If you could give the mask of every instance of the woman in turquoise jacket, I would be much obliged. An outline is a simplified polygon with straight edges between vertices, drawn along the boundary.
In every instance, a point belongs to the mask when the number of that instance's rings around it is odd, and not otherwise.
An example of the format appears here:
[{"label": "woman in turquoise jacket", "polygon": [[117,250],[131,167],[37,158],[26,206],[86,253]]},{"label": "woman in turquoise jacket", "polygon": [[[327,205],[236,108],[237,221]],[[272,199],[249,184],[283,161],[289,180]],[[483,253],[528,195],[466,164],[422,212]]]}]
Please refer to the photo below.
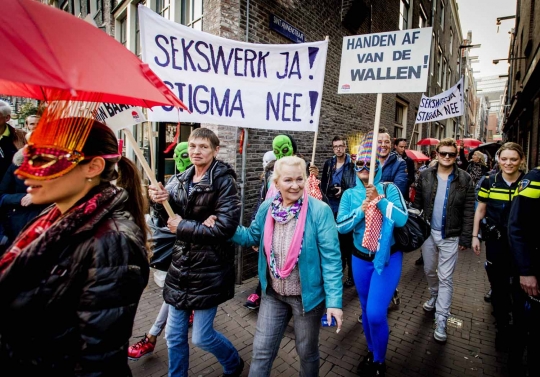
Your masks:
[{"label": "woman in turquoise jacket", "polygon": [[[387,211],[387,207],[392,204],[391,218],[394,222],[394,227],[401,227],[405,225],[408,215],[405,202],[398,188],[393,184],[382,184],[381,179],[382,172],[379,161],[376,162],[376,172],[373,185],[368,184],[370,164],[369,158],[370,154],[368,146],[358,156],[355,166],[357,177],[357,183],[355,187],[345,191],[341,200],[337,218],[338,231],[343,234],[353,232],[354,247],[352,251],[353,257],[352,263],[354,280],[361,304],[364,332],[368,346],[368,354],[360,364],[358,372],[366,376],[384,376],[386,368],[385,358],[389,335],[387,315],[387,309],[400,278],[402,265],[402,251],[392,250],[389,261],[380,274],[375,270],[373,262],[377,248],[380,231],[374,223],[377,216],[380,222]],[[366,236],[366,212],[373,214],[368,216],[369,222],[373,221]],[[390,244],[394,244],[393,236]]]},{"label": "woman in turquoise jacket", "polygon": [[272,179],[278,191],[276,196],[263,202],[249,228],[239,226],[232,241],[243,246],[259,246],[258,271],[263,293],[258,318],[249,376],[269,376],[288,322],[294,315],[294,327],[296,339],[296,349],[300,359],[300,376],[319,376],[319,355],[318,342],[322,316],[326,306],[329,322],[334,316],[339,331],[342,321],[342,267],[337,230],[331,209],[328,205],[307,195],[307,191],[304,187],[307,180],[305,163],[303,159],[294,156],[280,158],[275,165]]}]

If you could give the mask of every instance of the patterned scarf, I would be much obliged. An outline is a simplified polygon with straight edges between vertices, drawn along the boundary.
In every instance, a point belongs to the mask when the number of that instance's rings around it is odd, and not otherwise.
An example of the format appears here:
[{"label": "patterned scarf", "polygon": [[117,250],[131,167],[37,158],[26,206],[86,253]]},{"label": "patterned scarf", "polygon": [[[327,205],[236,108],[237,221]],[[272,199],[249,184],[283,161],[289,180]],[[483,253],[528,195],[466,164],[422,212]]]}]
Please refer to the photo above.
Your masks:
[{"label": "patterned scarf", "polygon": [[377,203],[385,196],[380,194],[376,199],[369,202],[365,211],[365,229],[364,236],[362,242],[362,246],[369,250],[371,252],[376,252],[378,248],[379,239],[383,221],[383,215],[377,207]]},{"label": "patterned scarf", "polygon": [[[302,246],[303,239],[308,206],[308,199],[307,190],[304,190],[303,197],[290,207],[283,207],[283,198],[279,191],[269,208],[266,219],[264,230],[264,247],[267,258],[267,262],[271,272],[275,278],[284,280],[291,274],[298,261]],[[272,240],[276,221],[281,224],[285,224],[298,215],[298,220],[282,271],[279,269],[276,263],[275,254],[272,245]]]}]

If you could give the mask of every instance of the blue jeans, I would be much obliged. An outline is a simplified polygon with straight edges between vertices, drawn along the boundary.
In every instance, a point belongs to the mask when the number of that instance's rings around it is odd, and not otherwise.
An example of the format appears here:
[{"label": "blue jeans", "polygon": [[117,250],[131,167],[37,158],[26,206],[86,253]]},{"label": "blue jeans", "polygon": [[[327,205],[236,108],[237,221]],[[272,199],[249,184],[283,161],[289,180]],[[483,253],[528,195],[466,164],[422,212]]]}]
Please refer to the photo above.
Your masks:
[{"label": "blue jeans", "polygon": [[374,353],[374,361],[382,363],[385,359],[389,336],[389,331],[387,315],[387,310],[395,290],[399,282],[401,276],[403,252],[396,252],[390,256],[389,264],[385,267],[380,275],[375,271],[373,262],[363,260],[353,255],[353,268],[354,280],[359,297],[362,309],[362,321],[365,335],[369,350]]},{"label": "blue jeans", "polygon": [[321,323],[321,318],[324,312],[324,301],[307,313],[303,312],[301,296],[282,296],[278,294],[269,286],[267,290],[267,294],[262,296],[253,345],[252,356],[249,377],[261,377],[270,376],[272,365],[277,355],[286,328],[292,316],[294,319],[295,344],[297,353],[300,359],[300,376],[304,377],[319,376],[319,334]]},{"label": "blue jeans", "polygon": [[[213,322],[217,311],[217,307],[207,309],[194,311],[194,317],[192,335],[192,344],[212,354],[216,357],[223,367],[225,374],[233,373],[240,363],[240,357],[237,351],[230,341],[213,328]],[[189,366],[189,348],[188,339],[189,317],[192,310],[179,310],[171,305],[169,308],[169,312],[166,329],[166,336],[169,358],[169,377],[187,377]]]},{"label": "blue jeans", "polygon": [[167,321],[169,309],[169,305],[165,302],[163,302],[163,303],[153,325],[148,333],[149,334],[153,336],[159,336],[165,327]]}]

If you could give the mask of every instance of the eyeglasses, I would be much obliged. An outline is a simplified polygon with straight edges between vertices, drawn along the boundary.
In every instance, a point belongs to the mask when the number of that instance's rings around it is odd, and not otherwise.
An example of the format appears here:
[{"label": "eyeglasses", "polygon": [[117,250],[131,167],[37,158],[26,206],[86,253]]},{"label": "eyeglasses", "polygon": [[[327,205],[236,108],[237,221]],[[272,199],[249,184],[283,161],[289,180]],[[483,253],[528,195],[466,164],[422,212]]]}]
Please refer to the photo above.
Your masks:
[{"label": "eyeglasses", "polygon": [[456,158],[457,154],[456,152],[438,152],[438,153],[441,157],[452,158]]},{"label": "eyeglasses", "polygon": [[331,147],[334,149],[345,149],[345,145],[338,145],[336,146]]}]

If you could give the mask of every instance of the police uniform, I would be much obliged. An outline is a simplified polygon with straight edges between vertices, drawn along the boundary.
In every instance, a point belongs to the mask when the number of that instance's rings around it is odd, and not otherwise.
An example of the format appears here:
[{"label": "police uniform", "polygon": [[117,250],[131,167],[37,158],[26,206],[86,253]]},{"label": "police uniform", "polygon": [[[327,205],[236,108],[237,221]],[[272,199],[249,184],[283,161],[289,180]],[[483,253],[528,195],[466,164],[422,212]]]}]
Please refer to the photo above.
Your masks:
[{"label": "police uniform", "polygon": [[[508,228],[511,251],[519,276],[535,276],[540,282],[540,256],[539,245],[540,227],[538,226],[540,210],[540,166],[526,174],[518,186],[509,217]],[[514,314],[514,325],[520,325],[515,333],[523,338],[518,340],[519,343],[528,347],[527,354],[529,376],[540,376],[540,301],[540,297],[530,297],[519,287],[519,295],[514,297],[516,305],[522,309]],[[522,352],[514,356],[510,355],[510,362],[521,364]],[[528,340],[526,335],[528,332]]]},{"label": "police uniform", "polygon": [[501,342],[501,347],[507,341],[508,333],[503,333],[508,327],[510,319],[509,314],[512,310],[512,293],[510,280],[514,273],[512,265],[512,258],[509,245],[507,225],[512,202],[517,188],[524,175],[523,172],[518,179],[510,185],[503,179],[502,172],[498,172],[485,177],[482,182],[478,195],[478,201],[486,204],[486,212],[484,221],[492,227],[491,238],[482,229],[482,237],[485,241],[486,247],[486,270],[492,289],[491,299],[498,328],[497,343]]}]

